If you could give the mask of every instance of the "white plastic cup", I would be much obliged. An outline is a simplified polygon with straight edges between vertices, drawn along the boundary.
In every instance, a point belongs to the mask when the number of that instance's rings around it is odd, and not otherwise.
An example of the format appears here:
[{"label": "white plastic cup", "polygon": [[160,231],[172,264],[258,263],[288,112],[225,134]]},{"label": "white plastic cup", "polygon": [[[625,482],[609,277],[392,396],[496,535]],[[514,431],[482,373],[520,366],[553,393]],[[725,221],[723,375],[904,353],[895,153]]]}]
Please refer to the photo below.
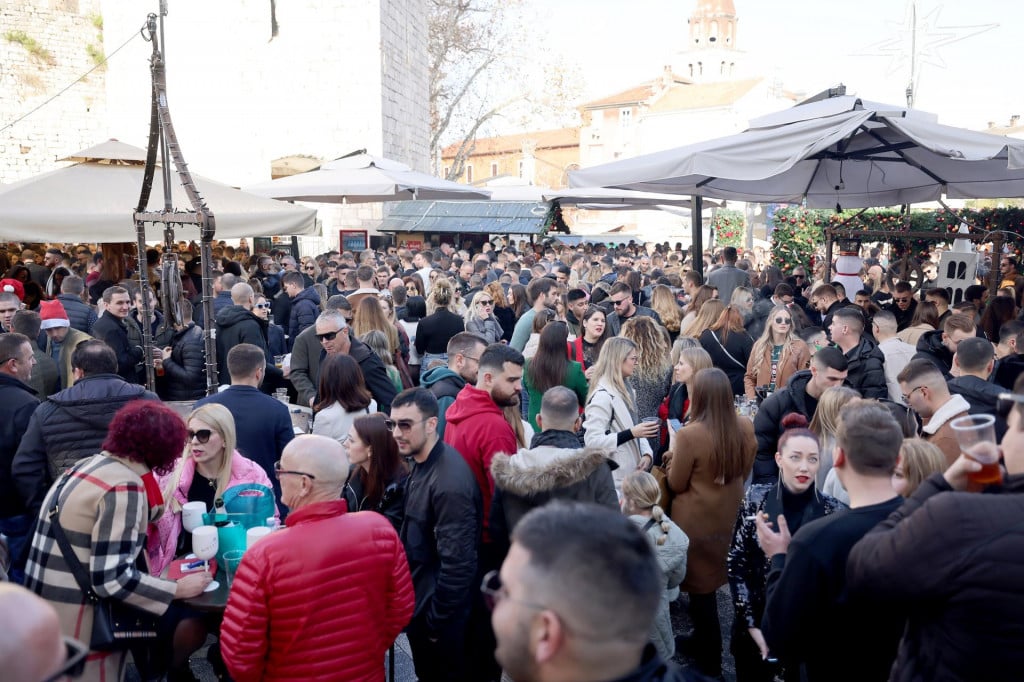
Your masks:
[{"label": "white plastic cup", "polygon": [[247,549],[251,548],[257,541],[269,535],[273,532],[273,529],[265,526],[261,527],[254,527],[247,530],[246,537],[246,545]]},{"label": "white plastic cup", "polygon": [[207,510],[207,505],[203,502],[187,502],[182,507],[182,525],[185,530],[190,533],[203,524],[203,517]]}]

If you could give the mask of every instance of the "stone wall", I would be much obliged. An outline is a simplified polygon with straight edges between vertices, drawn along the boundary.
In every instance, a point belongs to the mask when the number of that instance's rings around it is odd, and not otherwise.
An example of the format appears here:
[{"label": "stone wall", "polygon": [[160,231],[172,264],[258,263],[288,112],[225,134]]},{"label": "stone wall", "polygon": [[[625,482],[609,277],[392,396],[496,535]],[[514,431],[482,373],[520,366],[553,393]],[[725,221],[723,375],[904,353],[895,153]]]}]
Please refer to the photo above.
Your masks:
[{"label": "stone wall", "polygon": [[[56,167],[56,160],[104,139],[102,122],[106,114],[105,91],[105,72],[100,68],[34,113],[30,112],[95,66],[89,47],[102,56],[104,32],[94,24],[93,17],[100,16],[99,0],[21,0],[0,5],[0,129],[0,182],[9,183]],[[11,126],[7,126],[27,113],[25,118]],[[27,48],[33,42],[37,47],[34,52]]]},{"label": "stone wall", "polygon": [[381,32],[381,55],[383,135],[383,155],[407,163],[422,172],[430,172],[429,145],[429,88],[427,45],[427,4],[425,0],[380,0]]}]

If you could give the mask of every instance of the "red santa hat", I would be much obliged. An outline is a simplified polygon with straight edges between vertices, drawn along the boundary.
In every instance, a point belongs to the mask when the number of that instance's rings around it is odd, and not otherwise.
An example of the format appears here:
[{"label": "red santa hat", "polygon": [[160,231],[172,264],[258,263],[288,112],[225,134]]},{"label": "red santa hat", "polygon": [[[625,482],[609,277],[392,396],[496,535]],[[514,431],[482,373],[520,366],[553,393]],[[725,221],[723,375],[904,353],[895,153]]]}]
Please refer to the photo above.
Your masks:
[{"label": "red santa hat", "polygon": [[61,302],[58,300],[44,301],[39,302],[39,312],[41,320],[41,330],[62,327],[70,327],[70,322],[66,312]]},{"label": "red santa hat", "polygon": [[10,278],[6,278],[4,279],[0,279],[0,293],[15,293],[20,300],[24,301],[24,287],[22,282],[16,279]]}]

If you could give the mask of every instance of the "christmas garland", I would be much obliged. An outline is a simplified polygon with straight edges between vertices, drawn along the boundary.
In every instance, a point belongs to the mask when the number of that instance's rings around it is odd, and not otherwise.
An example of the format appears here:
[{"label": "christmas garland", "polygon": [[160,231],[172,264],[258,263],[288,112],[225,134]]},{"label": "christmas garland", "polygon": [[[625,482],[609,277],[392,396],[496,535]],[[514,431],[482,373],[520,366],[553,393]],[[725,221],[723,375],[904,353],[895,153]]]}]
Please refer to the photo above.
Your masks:
[{"label": "christmas garland", "polygon": [[[928,254],[937,243],[949,243],[954,240],[962,222],[967,222],[969,233],[974,234],[1001,231],[1007,249],[1019,257],[1024,246],[1024,207],[948,210],[911,211],[909,215],[897,210],[869,210],[857,215],[857,211],[836,212],[828,210],[811,210],[800,207],[781,207],[773,213],[771,237],[772,261],[787,273],[799,265],[809,270],[813,267],[816,251],[824,246],[824,228],[843,226],[843,234],[848,228],[854,237],[858,230],[884,231],[893,233],[893,238],[886,240],[868,237],[867,242],[884,241],[892,245],[892,257],[897,258],[910,255],[920,258]],[[931,239],[908,239],[897,236],[902,231],[933,232],[936,236]]]}]

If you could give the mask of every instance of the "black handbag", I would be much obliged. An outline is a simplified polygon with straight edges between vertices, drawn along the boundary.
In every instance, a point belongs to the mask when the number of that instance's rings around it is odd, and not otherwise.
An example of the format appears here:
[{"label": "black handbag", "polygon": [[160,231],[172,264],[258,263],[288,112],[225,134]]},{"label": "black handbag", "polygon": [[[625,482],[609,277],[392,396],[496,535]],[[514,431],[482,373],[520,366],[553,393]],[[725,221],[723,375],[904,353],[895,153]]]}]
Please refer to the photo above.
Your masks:
[{"label": "black handbag", "polygon": [[90,650],[108,651],[125,649],[157,640],[159,616],[143,611],[116,599],[100,598],[92,588],[84,568],[74,552],[58,520],[58,501],[68,478],[65,474],[54,496],[48,517],[58,546],[79,587],[93,608],[94,613],[90,644]]}]

